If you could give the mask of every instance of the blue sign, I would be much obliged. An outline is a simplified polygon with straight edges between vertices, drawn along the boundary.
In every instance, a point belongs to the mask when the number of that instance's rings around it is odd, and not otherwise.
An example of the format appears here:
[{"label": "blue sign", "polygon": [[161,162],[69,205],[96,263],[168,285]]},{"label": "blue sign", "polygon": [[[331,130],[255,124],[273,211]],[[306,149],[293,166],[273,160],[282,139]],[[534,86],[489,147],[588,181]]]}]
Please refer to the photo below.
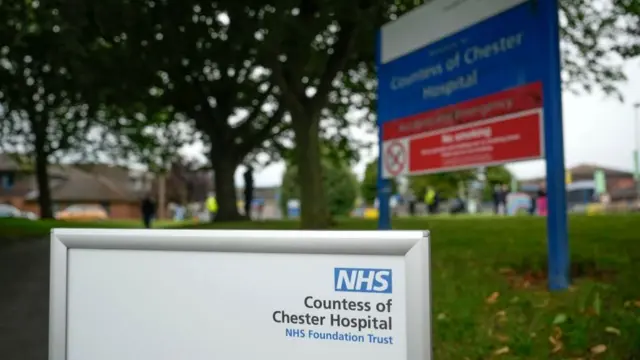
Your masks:
[{"label": "blue sign", "polygon": [[378,65],[379,92],[378,99],[378,120],[380,124],[416,114],[473,99],[534,82],[544,80],[548,71],[547,63],[540,60],[545,51],[545,35],[548,31],[542,13],[526,2],[491,18],[392,61]]},{"label": "blue sign", "polygon": [[[390,181],[384,178],[384,139],[396,140],[402,137],[409,143],[409,154],[419,154],[422,149],[412,149],[409,136],[422,134],[396,132],[391,134],[402,119],[452,106],[450,117],[457,121],[457,116],[466,116],[476,121],[491,119],[483,110],[463,108],[472,102],[474,107],[490,106],[488,98],[535,83],[541,85],[541,93],[530,94],[528,89],[520,99],[537,98],[542,106],[548,202],[549,289],[554,290],[568,289],[569,283],[569,250],[567,226],[561,90],[560,37],[558,14],[560,0],[482,0],[464,1],[433,1],[423,5],[382,28],[377,40],[379,146],[378,189],[385,189]],[[379,229],[390,229],[389,195],[379,191],[380,202]],[[442,122],[450,128],[460,122]],[[513,113],[516,109],[505,111],[499,116]],[[463,113],[473,110],[473,115]]]},{"label": "blue sign", "polygon": [[334,287],[335,291],[348,292],[390,293],[392,293],[392,269],[378,269],[356,268],[334,268]]}]

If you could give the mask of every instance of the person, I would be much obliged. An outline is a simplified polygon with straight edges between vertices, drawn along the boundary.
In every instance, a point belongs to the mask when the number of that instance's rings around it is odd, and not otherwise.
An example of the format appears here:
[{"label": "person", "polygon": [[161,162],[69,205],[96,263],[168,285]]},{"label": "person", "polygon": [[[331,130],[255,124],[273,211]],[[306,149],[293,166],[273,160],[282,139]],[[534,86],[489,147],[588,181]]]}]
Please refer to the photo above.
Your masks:
[{"label": "person", "polygon": [[499,203],[500,213],[504,215],[507,215],[507,198],[509,194],[509,189],[508,185],[504,184],[501,185],[499,200]]},{"label": "person", "polygon": [[529,214],[532,215],[536,215],[537,205],[537,193],[532,193],[530,196],[530,203]]},{"label": "person", "polygon": [[500,186],[501,185],[495,185],[493,191],[492,195],[494,208],[494,212],[497,216],[500,213],[501,191],[502,190]]},{"label": "person", "polygon": [[430,186],[427,189],[425,196],[425,203],[427,206],[429,214],[435,214],[436,212],[436,193],[434,189]]},{"label": "person", "polygon": [[391,195],[389,199],[389,205],[391,213],[391,216],[395,217],[399,214],[397,214],[397,210],[399,203],[398,199],[398,195]]},{"label": "person", "polygon": [[536,202],[537,211],[538,215],[543,216],[547,216],[548,210],[547,205],[547,198],[545,189],[539,189],[538,194]]},{"label": "person", "polygon": [[465,205],[464,201],[460,195],[458,195],[454,200],[452,205],[450,209],[450,214],[455,214],[464,213],[465,211]]},{"label": "person", "polygon": [[406,196],[406,200],[408,203],[408,209],[410,216],[415,216],[416,210],[416,197],[412,190],[409,189],[409,190]]},{"label": "person", "polygon": [[206,201],[206,206],[209,213],[210,218],[210,222],[214,222],[218,209],[218,204],[214,192],[210,192],[208,197]]},{"label": "person", "polygon": [[155,215],[156,209],[156,205],[152,198],[148,195],[146,195],[143,200],[141,206],[141,212],[143,220],[144,227],[148,229],[151,228],[152,220]]},{"label": "person", "polygon": [[245,185],[244,190],[244,212],[247,218],[251,219],[251,211],[253,199],[254,184],[253,175],[253,168],[249,165],[247,165],[247,169],[244,173],[244,181]]}]

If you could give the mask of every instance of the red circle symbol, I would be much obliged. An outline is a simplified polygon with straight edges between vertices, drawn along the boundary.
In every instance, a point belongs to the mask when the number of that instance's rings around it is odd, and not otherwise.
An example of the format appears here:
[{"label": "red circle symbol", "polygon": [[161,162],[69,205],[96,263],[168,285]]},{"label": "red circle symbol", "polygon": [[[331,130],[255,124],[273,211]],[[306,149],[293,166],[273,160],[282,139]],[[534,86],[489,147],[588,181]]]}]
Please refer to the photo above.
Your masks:
[{"label": "red circle symbol", "polygon": [[406,150],[404,145],[400,142],[393,142],[386,148],[384,165],[387,172],[393,176],[397,176],[402,173],[407,163],[408,158]]}]

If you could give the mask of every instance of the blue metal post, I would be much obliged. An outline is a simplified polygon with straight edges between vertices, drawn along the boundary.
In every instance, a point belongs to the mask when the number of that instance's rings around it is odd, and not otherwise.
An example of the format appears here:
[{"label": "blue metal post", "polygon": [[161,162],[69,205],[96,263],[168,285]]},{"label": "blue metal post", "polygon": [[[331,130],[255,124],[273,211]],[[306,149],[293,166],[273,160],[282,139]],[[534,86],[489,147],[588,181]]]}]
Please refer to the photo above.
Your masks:
[{"label": "blue metal post", "polygon": [[391,230],[391,215],[389,206],[390,202],[391,188],[391,181],[382,178],[383,164],[383,152],[382,133],[380,128],[379,133],[379,141],[377,181],[378,209],[378,230]]},{"label": "blue metal post", "polygon": [[570,261],[567,220],[567,214],[564,159],[563,138],[561,77],[561,63],[559,43],[558,0],[543,0],[539,2],[542,16],[549,21],[547,37],[549,56],[549,78],[544,83],[543,91],[544,103],[544,131],[546,162],[546,172],[548,207],[547,231],[548,241],[548,272],[549,290],[554,291],[567,289],[570,283],[569,275]]}]

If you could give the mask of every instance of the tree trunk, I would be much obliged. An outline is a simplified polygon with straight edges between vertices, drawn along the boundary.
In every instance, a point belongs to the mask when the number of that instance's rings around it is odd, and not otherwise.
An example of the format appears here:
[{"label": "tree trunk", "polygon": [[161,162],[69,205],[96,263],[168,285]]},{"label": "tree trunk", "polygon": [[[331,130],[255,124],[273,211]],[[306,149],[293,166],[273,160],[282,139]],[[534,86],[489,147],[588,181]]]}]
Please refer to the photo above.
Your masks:
[{"label": "tree trunk", "polygon": [[46,134],[37,127],[35,129],[35,165],[38,190],[38,203],[40,210],[40,218],[45,219],[53,219],[52,203],[50,187],[50,180],[48,170],[48,157],[46,151]]},{"label": "tree trunk", "polygon": [[325,190],[323,184],[319,132],[319,119],[294,119],[294,128],[296,143],[295,152],[298,169],[298,181],[300,185],[301,215],[301,225],[303,229],[327,229],[331,224],[331,217],[328,210]]},{"label": "tree trunk", "polygon": [[239,164],[233,156],[219,156],[211,155],[214,173],[214,182],[216,199],[218,203],[218,212],[215,219],[216,222],[225,222],[245,220],[245,217],[241,216],[238,209],[234,174]]}]

